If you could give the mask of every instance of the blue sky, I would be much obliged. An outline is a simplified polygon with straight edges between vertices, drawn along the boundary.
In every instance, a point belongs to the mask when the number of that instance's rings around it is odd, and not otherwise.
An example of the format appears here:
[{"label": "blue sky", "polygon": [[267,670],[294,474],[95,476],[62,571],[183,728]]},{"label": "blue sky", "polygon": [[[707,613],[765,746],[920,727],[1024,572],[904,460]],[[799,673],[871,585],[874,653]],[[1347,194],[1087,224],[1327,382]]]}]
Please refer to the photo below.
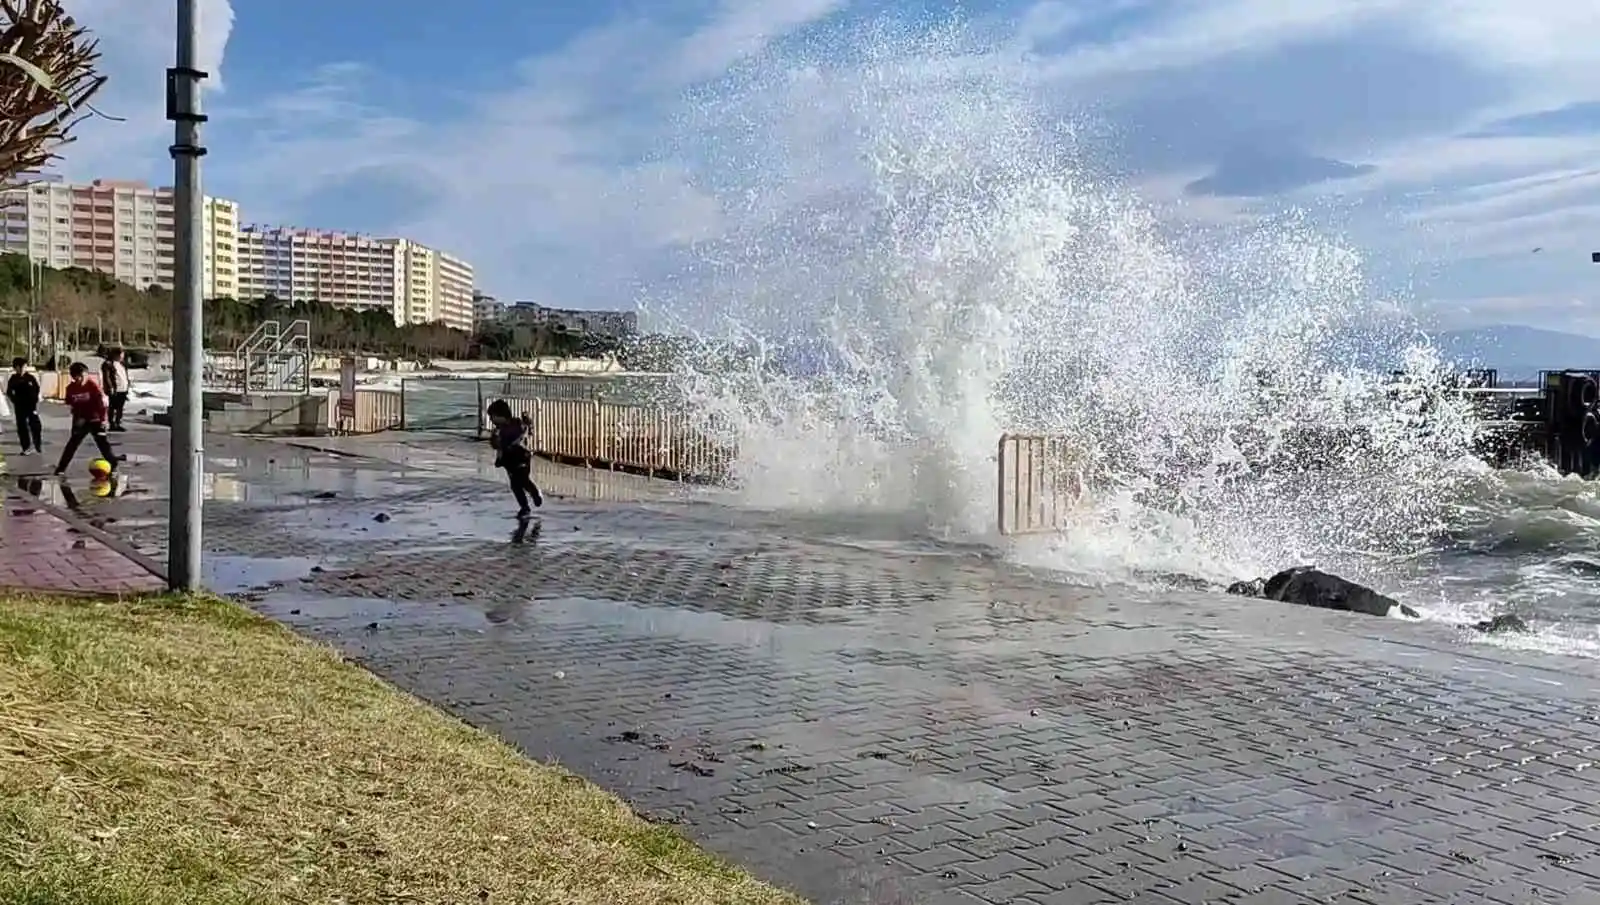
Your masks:
[{"label": "blue sky", "polygon": [[[207,191],[241,201],[247,219],[409,235],[473,260],[484,288],[500,296],[590,307],[624,303],[681,274],[684,256],[761,233],[764,204],[811,210],[859,179],[866,134],[884,129],[934,136],[1028,121],[1070,123],[1071,161],[1091,178],[1133,189],[1171,232],[1232,230],[1297,209],[1365,252],[1372,285],[1447,325],[1511,322],[1600,334],[1600,268],[1587,260],[1600,242],[1600,8],[1581,0],[1122,0],[897,4],[886,0],[654,0],[650,3],[483,0],[203,0],[206,62],[222,83],[207,95]],[[166,3],[79,0],[70,7],[101,36],[111,83],[99,105],[128,121],[91,124],[67,153],[67,175],[170,180],[161,81],[173,34]]]}]

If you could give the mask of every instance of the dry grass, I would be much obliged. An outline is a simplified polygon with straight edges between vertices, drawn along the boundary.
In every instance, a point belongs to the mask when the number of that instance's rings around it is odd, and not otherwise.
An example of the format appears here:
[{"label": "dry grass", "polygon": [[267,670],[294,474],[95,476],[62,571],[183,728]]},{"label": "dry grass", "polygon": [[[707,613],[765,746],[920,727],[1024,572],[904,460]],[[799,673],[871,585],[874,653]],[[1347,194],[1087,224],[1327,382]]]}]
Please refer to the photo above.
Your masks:
[{"label": "dry grass", "polygon": [[531,763],[510,749],[236,606],[221,601],[157,599],[112,605],[23,597],[0,601],[0,902],[36,905],[212,905],[261,902],[382,903],[741,903],[797,903],[694,847],[674,832],[644,823],[616,799],[561,769]]}]

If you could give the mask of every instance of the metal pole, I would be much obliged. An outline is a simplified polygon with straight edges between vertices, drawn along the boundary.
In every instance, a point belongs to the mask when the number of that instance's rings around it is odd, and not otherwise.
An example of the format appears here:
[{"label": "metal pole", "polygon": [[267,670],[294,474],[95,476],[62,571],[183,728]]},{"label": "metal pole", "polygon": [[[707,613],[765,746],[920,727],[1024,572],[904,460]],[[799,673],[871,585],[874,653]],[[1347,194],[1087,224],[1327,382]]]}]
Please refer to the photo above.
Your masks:
[{"label": "metal pole", "polygon": [[201,586],[203,462],[202,383],[203,350],[202,295],[203,234],[200,226],[203,206],[200,159],[207,151],[201,144],[201,83],[208,75],[196,68],[199,25],[196,0],[177,0],[176,65],[167,71],[167,118],[175,124],[175,141],[169,152],[174,160],[175,276],[173,299],[173,394],[171,410],[170,493],[168,581],[174,591],[194,591]]}]

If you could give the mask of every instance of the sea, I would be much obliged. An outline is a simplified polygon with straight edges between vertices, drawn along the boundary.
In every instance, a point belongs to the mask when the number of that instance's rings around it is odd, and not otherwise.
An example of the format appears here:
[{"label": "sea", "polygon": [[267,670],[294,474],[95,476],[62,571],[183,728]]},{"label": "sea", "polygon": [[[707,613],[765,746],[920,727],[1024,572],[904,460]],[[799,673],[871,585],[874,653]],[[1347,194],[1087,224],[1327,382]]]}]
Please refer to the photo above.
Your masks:
[{"label": "sea", "polygon": [[[1437,390],[1455,366],[1407,319],[1404,292],[1376,284],[1361,247],[1298,212],[1200,225],[1145,197],[1092,117],[1019,75],[987,37],[955,28],[936,33],[870,28],[773,46],[741,63],[736,76],[684,99],[684,141],[717,153],[678,153],[686,179],[716,203],[715,231],[656,247],[655,279],[634,300],[654,329],[693,338],[693,348],[671,377],[671,400],[739,450],[732,494],[744,506],[895,525],[909,543],[984,548],[1084,583],[1160,590],[1197,579],[1223,584],[1309,563],[1375,586],[1442,622],[1459,623],[1510,611],[1526,617],[1533,634],[1485,638],[1463,631],[1463,643],[1520,645],[1585,657],[1600,656],[1600,485],[1542,469],[1492,470],[1470,454],[1471,415]],[[1054,537],[996,538],[996,439],[1005,431],[1068,434],[1093,451],[1098,479],[1069,529]],[[479,391],[502,374],[467,380],[406,378],[408,419],[417,429],[469,431]],[[1251,468],[1252,450],[1289,442],[1306,424],[1370,437],[1365,448],[1305,467]],[[1407,392],[1382,391],[1392,368],[1406,372]]]}]

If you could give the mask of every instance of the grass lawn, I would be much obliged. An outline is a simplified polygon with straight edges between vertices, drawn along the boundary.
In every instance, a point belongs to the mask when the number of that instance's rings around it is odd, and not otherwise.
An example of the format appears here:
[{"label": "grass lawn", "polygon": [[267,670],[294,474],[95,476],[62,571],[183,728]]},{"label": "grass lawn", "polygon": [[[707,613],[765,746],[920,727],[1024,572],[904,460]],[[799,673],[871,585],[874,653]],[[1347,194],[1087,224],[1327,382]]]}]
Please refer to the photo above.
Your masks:
[{"label": "grass lawn", "polygon": [[791,903],[796,900],[705,854],[671,830],[646,824],[616,799],[568,772],[522,759],[514,750],[341,662],[335,654],[227,602],[160,598],[112,605],[29,597],[0,599],[0,902],[30,905],[219,905],[223,903],[650,903]]}]

